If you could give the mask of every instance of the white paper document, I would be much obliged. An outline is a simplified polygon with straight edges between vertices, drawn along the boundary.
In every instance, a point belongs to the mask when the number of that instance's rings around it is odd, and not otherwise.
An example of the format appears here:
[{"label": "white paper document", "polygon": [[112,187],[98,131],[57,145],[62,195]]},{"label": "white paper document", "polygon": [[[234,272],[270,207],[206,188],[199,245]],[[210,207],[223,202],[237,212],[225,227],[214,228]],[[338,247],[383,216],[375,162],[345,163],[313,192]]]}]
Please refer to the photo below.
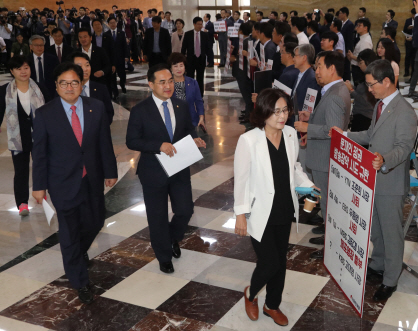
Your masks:
[{"label": "white paper document", "polygon": [[169,177],[177,173],[195,163],[203,158],[203,156],[196,145],[196,144],[190,134],[184,138],[172,145],[176,148],[177,153],[172,157],[170,157],[164,153],[156,154],[156,156],[165,171]]},{"label": "white paper document", "polygon": [[55,213],[51,206],[48,203],[45,199],[42,200],[42,204],[47,220],[49,226],[51,221],[51,220],[53,216]]},{"label": "white paper document", "polygon": [[292,92],[292,89],[291,89],[282,83],[275,79],[274,81],[273,88],[277,88],[282,90],[287,94],[290,96]]}]

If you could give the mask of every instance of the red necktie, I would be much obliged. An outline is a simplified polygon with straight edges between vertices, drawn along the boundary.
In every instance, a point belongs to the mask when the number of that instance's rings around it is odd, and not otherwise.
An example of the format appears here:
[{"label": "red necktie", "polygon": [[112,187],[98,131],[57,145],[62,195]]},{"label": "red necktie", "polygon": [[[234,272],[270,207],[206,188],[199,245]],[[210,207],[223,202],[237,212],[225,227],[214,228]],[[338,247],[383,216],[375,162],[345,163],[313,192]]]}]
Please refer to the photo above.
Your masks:
[{"label": "red necktie", "polygon": [[[76,112],[76,106],[74,105],[69,108],[72,110],[71,122],[73,131],[78,142],[81,147],[82,144],[82,139],[83,135],[81,126],[79,118]],[[82,177],[84,177],[87,173],[84,165],[83,168],[83,173]]]},{"label": "red necktie", "polygon": [[383,109],[383,103],[384,105],[383,101],[380,101],[377,107],[376,122],[376,124],[379,119],[382,113]]}]

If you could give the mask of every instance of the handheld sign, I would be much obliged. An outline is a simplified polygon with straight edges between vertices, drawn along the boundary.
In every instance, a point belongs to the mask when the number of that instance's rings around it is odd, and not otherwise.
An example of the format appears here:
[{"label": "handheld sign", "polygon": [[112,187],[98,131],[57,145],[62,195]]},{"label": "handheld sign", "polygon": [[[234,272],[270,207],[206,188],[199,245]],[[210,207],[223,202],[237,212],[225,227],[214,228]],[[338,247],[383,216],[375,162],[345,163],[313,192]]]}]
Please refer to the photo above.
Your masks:
[{"label": "handheld sign", "polygon": [[247,75],[251,80],[251,71],[250,58],[251,60],[254,56],[253,45],[253,41],[249,40],[248,43],[248,49],[247,66]]},{"label": "handheld sign", "polygon": [[244,58],[242,53],[243,49],[243,37],[245,37],[241,34],[242,35],[239,35],[239,67],[240,70],[244,70]]},{"label": "handheld sign", "polygon": [[226,26],[226,22],[224,21],[215,21],[214,23],[213,21],[214,27],[214,31],[217,32],[225,32],[227,31]]},{"label": "handheld sign", "polygon": [[303,111],[307,111],[310,113],[312,113],[314,109],[318,91],[311,88],[308,88],[307,91],[305,98],[304,103],[302,110]]}]

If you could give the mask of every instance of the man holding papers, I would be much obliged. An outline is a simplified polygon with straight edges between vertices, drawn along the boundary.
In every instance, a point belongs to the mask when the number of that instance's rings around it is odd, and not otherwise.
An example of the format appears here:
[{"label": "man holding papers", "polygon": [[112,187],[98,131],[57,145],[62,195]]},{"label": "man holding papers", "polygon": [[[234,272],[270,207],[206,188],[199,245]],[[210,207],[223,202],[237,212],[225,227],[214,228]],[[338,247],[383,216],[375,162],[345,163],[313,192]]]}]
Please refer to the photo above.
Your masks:
[{"label": "man holding papers", "polygon": [[[128,125],[126,143],[129,149],[142,152],[138,164],[137,173],[142,185],[150,233],[151,244],[160,264],[160,270],[166,273],[174,272],[172,257],[179,258],[181,254],[179,243],[183,238],[188,223],[193,213],[193,206],[189,166],[169,177],[155,155],[162,153],[174,158],[172,162],[176,162],[176,150],[173,144],[190,135],[194,138],[197,147],[207,147],[202,139],[198,138],[190,116],[188,104],[184,101],[172,97],[174,90],[174,81],[168,66],[164,64],[159,64],[147,70],[148,83],[153,92],[152,95],[132,108]],[[168,219],[168,195],[170,196],[171,204],[174,215],[170,223]]]}]

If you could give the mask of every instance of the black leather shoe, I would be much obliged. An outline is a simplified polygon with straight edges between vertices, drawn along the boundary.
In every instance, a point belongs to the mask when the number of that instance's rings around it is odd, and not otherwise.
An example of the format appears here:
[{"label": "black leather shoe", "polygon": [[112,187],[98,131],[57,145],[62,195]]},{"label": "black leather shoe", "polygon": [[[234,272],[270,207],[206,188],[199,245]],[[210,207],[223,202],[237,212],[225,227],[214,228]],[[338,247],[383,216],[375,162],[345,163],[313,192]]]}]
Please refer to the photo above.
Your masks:
[{"label": "black leather shoe", "polygon": [[373,279],[371,278],[379,279],[383,280],[383,271],[374,270],[368,266],[367,268],[366,279]]},{"label": "black leather shoe", "polygon": [[178,241],[173,241],[172,246],[172,253],[173,257],[178,258],[180,258],[181,254],[181,249],[180,249]]},{"label": "black leather shoe", "polygon": [[322,237],[318,237],[309,239],[309,243],[311,243],[317,245],[324,245],[324,236],[320,236]]},{"label": "black leather shoe", "polygon": [[409,72],[405,72],[405,75],[404,73],[403,77],[407,77],[410,76]]},{"label": "black leather shoe", "polygon": [[397,290],[397,286],[390,287],[383,284],[381,284],[379,288],[375,293],[373,297],[373,300],[376,302],[382,301],[386,300],[392,296],[393,292],[394,292]]},{"label": "black leather shoe", "polygon": [[84,303],[86,304],[90,304],[93,301],[94,297],[94,296],[89,285],[86,286],[81,288],[78,291],[79,300]]},{"label": "black leather shoe", "polygon": [[312,231],[315,235],[316,234],[320,235],[325,234],[325,225],[323,224],[317,227],[312,229]]},{"label": "black leather shoe", "polygon": [[174,272],[174,268],[172,262],[170,261],[168,262],[160,263],[160,270],[165,273],[172,273]]},{"label": "black leather shoe", "polygon": [[322,217],[317,214],[306,222],[309,224],[315,225],[319,226],[322,223],[324,223],[324,221]]},{"label": "black leather shoe", "polygon": [[324,249],[322,249],[317,251],[316,251],[311,254],[310,257],[310,258],[317,259],[323,259],[324,257]]},{"label": "black leather shoe", "polygon": [[125,94],[127,93],[126,87],[121,87],[122,92]]}]

